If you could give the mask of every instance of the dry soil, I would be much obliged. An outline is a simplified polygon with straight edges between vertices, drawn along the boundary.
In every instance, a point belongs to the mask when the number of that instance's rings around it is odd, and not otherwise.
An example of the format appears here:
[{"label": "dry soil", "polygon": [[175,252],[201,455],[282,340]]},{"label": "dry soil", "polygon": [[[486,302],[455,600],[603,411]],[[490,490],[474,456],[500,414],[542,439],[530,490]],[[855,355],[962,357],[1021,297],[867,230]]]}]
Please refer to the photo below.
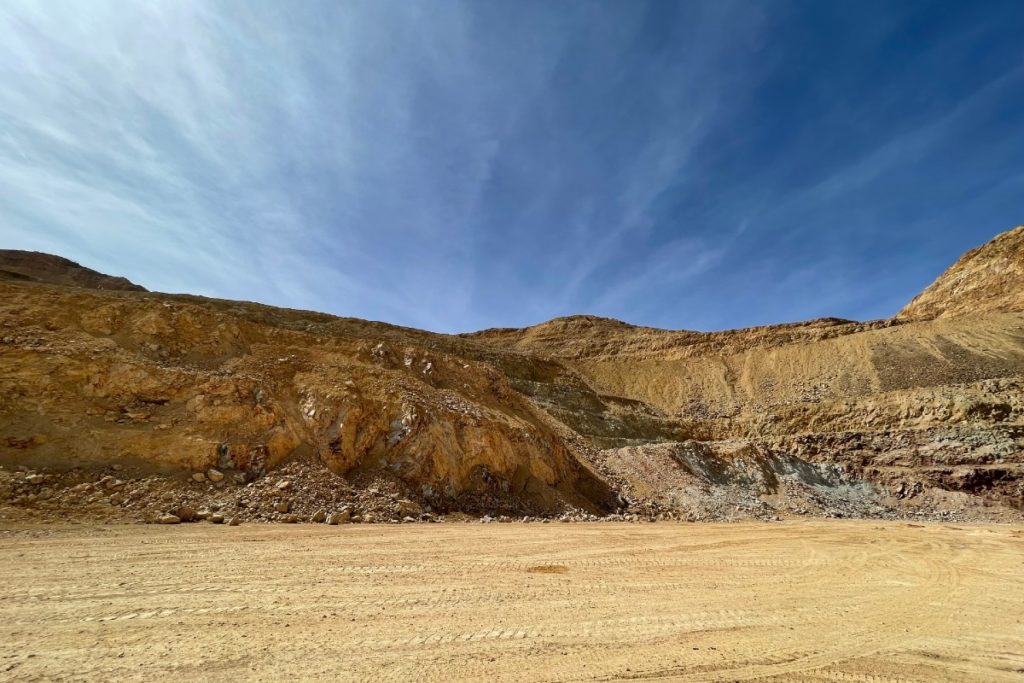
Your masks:
[{"label": "dry soil", "polygon": [[1024,527],[831,521],[772,524],[472,524],[347,526],[25,527],[0,530],[0,678],[7,680],[525,680],[550,681],[653,679],[697,681],[1021,681],[1024,672]]}]

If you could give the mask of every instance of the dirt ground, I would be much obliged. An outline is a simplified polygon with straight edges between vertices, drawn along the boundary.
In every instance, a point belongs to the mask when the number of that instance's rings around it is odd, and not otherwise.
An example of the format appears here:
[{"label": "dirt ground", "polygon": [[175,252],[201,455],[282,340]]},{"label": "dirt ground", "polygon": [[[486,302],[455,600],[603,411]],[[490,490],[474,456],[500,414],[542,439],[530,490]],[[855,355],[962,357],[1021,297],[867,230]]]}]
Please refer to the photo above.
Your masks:
[{"label": "dirt ground", "polygon": [[39,526],[0,529],[0,679],[7,680],[526,680],[549,681],[656,679],[695,681],[1024,681],[1024,531],[1022,527],[819,521],[775,524],[473,524],[325,526]]}]

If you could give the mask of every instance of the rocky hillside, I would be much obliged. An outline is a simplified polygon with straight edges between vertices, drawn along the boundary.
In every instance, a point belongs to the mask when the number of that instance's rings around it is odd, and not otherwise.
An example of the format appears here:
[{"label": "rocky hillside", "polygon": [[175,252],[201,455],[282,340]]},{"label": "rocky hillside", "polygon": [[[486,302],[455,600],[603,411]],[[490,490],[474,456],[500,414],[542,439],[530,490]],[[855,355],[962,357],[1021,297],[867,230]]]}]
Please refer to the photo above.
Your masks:
[{"label": "rocky hillside", "polygon": [[45,253],[16,250],[0,250],[0,279],[6,279],[41,282],[67,286],[106,290],[147,291],[142,287],[122,277],[109,276],[82,266],[77,263],[61,257]]},{"label": "rocky hillside", "polygon": [[[85,281],[73,263],[62,273],[57,259],[21,278],[0,279],[0,497],[11,514],[80,514],[149,520],[219,516],[239,520],[415,520],[455,514],[679,517],[693,520],[797,515],[1019,518],[1024,505],[1024,315],[1016,309],[1022,283],[979,264],[1010,263],[1024,240],[1019,228],[970,253],[911,305],[934,312],[866,323],[832,319],[716,333],[658,330],[590,316],[557,319],[534,327],[452,336],[254,304],[113,288],[99,273]],[[991,302],[975,315],[953,315],[965,297]],[[940,311],[935,293],[947,292],[951,303]]]},{"label": "rocky hillside", "polygon": [[988,312],[1024,311],[1024,224],[998,236],[988,243],[966,253],[932,285],[910,302],[896,317],[903,319],[928,319],[969,315]]},{"label": "rocky hillside", "polygon": [[506,377],[486,362],[450,353],[432,336],[382,325],[240,303],[175,296],[98,291],[9,282],[0,284],[0,421],[5,461],[37,465],[93,468],[114,463],[130,464],[146,472],[205,471],[213,466],[254,480],[290,460],[311,458],[336,474],[382,472],[404,483],[416,495],[441,507],[500,508],[504,505],[548,512],[569,505],[594,512],[608,511],[615,499],[605,484],[572,454],[566,429],[509,386]]}]

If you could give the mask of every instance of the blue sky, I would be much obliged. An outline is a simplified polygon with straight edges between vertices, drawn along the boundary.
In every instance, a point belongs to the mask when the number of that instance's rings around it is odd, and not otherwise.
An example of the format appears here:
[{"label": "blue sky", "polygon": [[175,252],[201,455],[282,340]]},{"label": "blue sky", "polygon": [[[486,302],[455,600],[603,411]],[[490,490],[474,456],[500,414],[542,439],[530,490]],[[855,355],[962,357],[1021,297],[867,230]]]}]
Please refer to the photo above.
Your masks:
[{"label": "blue sky", "polygon": [[890,316],[965,250],[1024,220],[1024,2],[859,1],[566,2],[411,0],[348,2],[213,0],[24,2],[4,0],[0,16],[0,246],[54,252],[153,289],[259,301],[450,332],[536,323],[555,316],[588,312],[661,327],[711,330],[833,315],[861,319]]}]

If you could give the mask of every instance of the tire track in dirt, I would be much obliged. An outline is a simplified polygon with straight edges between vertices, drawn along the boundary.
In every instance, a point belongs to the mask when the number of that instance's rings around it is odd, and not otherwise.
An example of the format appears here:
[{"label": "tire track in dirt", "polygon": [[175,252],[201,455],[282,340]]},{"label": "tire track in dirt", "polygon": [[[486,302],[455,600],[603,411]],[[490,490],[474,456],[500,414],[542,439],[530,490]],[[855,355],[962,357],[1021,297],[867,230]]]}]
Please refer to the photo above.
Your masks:
[{"label": "tire track in dirt", "polygon": [[[895,673],[899,662],[927,673],[921,680],[1015,680],[1024,650],[1024,577],[1024,544],[1005,531],[849,523],[773,525],[512,525],[324,530],[309,527],[250,529],[233,539],[215,527],[113,529],[98,547],[92,538],[68,532],[53,538],[0,540],[0,569],[7,579],[0,596],[0,663],[14,679],[91,678],[268,679],[323,677],[360,680],[487,681],[679,680],[872,681],[915,680]],[[528,573],[535,566],[564,566],[561,573]],[[143,537],[146,553],[130,552]]]}]

